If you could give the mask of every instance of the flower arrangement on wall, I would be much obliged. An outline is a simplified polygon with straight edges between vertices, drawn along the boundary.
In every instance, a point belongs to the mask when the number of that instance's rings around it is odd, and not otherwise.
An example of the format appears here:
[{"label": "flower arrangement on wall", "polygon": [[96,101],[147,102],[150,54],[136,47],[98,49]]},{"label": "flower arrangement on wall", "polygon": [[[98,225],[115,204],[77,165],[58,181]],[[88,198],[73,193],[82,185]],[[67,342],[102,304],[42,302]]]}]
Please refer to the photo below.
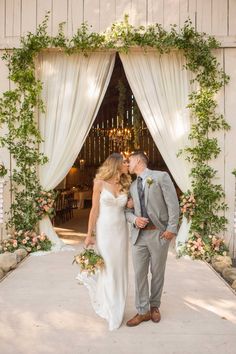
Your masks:
[{"label": "flower arrangement on wall", "polygon": [[38,251],[47,251],[51,249],[52,244],[50,240],[48,239],[44,233],[39,234],[33,231],[26,231],[20,230],[8,235],[8,238],[4,239],[0,244],[0,253],[9,252],[13,252],[17,249],[21,248],[25,249],[28,253]]},{"label": "flower arrangement on wall", "polygon": [[212,258],[216,255],[226,256],[228,253],[228,247],[227,247],[223,238],[218,236],[213,235],[208,235],[208,237],[203,240],[203,239],[200,235],[196,233],[192,233],[185,245],[182,245],[182,249],[180,249],[180,255],[187,255],[191,257],[193,259],[201,259],[210,262]]}]

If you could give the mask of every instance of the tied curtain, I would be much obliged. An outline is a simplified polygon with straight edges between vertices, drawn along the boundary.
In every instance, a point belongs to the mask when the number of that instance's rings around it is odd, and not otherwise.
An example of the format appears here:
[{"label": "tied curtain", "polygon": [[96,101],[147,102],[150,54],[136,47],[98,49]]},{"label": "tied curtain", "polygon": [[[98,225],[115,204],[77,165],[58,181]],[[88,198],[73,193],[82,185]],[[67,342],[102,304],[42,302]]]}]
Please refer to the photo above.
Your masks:
[{"label": "tied curtain", "polygon": [[[76,54],[69,56],[63,53],[43,53],[39,56],[38,63],[38,77],[43,83],[42,98],[45,105],[45,113],[39,113],[39,125],[42,136],[44,140],[40,146],[40,151],[48,157],[49,162],[39,168],[39,176],[41,185],[46,191],[55,188],[68,173],[82,147],[88,133],[96,116],[110,80],[115,61],[115,53],[109,53],[99,52],[90,54],[86,57],[82,54]],[[53,251],[58,251],[63,248],[64,244],[59,238],[54,230],[49,217],[45,217],[40,222],[40,232],[44,232],[53,243]]]},{"label": "tied curtain", "polygon": [[[156,51],[149,51],[145,53],[142,51],[131,51],[127,54],[121,53],[120,55],[127,78],[141,112],[154,141],[160,152],[168,168],[180,189],[184,192],[191,186],[189,175],[191,167],[183,157],[177,157],[178,151],[191,143],[188,140],[188,135],[190,131],[190,119],[188,110],[186,107],[188,103],[188,96],[191,91],[190,82],[190,73],[184,67],[185,59],[182,53],[174,51],[166,54],[161,54]],[[176,244],[183,243],[188,239],[188,234],[190,225],[184,217],[177,236]]]}]

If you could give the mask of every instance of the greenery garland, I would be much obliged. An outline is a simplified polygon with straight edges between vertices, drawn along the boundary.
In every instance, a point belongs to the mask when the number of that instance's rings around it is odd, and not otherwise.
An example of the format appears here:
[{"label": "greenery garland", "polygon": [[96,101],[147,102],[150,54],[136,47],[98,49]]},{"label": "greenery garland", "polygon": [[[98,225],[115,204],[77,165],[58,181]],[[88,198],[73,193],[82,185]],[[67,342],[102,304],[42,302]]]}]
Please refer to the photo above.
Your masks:
[{"label": "greenery garland", "polygon": [[155,48],[161,53],[166,53],[173,49],[181,50],[186,58],[186,67],[194,73],[199,89],[189,95],[189,107],[194,121],[189,138],[193,143],[193,147],[188,147],[182,151],[193,166],[191,173],[192,179],[192,190],[187,192],[186,197],[193,195],[195,202],[194,207],[188,215],[192,219],[191,230],[192,234],[202,238],[207,242],[210,235],[214,235],[224,231],[227,219],[219,213],[226,209],[226,205],[222,201],[224,194],[222,187],[213,183],[217,171],[209,165],[209,161],[218,156],[220,149],[216,138],[210,136],[215,132],[229,129],[228,125],[221,114],[216,114],[216,105],[215,94],[227,83],[229,78],[220,67],[211,50],[218,48],[219,44],[214,37],[196,31],[190,21],[186,21],[183,27],[177,33],[176,26],[172,26],[169,32],[163,29],[161,25],[156,24],[145,27],[141,26],[137,27],[130,25],[126,15],[123,22],[113,24],[105,33],[93,33],[87,24],[83,23],[71,39],[66,38],[63,31],[63,23],[59,27],[59,31],[57,37],[50,37],[47,33],[48,14],[45,19],[34,34],[30,33],[21,40],[21,47],[5,53],[3,58],[7,63],[9,70],[9,79],[15,84],[15,88],[5,92],[0,100],[0,123],[8,126],[8,133],[1,140],[1,146],[6,146],[9,150],[16,163],[12,176],[13,190],[15,199],[11,207],[11,216],[9,220],[9,225],[17,230],[34,230],[40,218],[35,205],[42,192],[37,175],[38,166],[45,163],[48,159],[38,151],[38,145],[43,141],[35,120],[36,110],[43,111],[43,103],[40,97],[42,84],[35,76],[35,60],[39,52],[46,48],[57,47],[69,54],[80,52],[86,54],[99,49],[104,50],[112,49],[118,51],[128,52],[133,47],[139,47],[146,51],[150,48]]},{"label": "greenery garland", "polygon": [[7,170],[3,163],[0,163],[0,178],[4,178],[5,176],[6,174],[7,176]]}]

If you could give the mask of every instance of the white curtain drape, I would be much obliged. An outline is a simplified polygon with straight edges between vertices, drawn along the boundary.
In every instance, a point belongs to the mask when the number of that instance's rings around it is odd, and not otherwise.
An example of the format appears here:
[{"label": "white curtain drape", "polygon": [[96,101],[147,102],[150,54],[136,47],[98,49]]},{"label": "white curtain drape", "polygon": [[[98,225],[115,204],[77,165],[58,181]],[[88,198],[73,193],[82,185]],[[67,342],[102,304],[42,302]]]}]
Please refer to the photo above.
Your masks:
[{"label": "white curtain drape", "polygon": [[[139,51],[131,51],[127,54],[120,54],[126,75],[138,105],[153,139],[168,167],[179,188],[184,192],[190,187],[190,180],[189,176],[190,170],[190,165],[182,158],[177,157],[178,151],[189,145],[188,136],[190,129],[190,119],[188,110],[186,107],[188,103],[188,95],[190,92],[190,75],[188,71],[184,69],[185,59],[181,53],[176,51],[166,54],[161,54],[156,51],[151,51],[146,53]],[[177,238],[177,244],[184,241],[188,238],[189,226],[185,219],[180,228]]]},{"label": "white curtain drape", "polygon": [[[97,52],[86,57],[80,54],[69,56],[63,53],[43,53],[39,56],[38,63],[38,76],[43,83],[42,98],[45,104],[46,112],[39,115],[39,124],[41,133],[44,139],[40,146],[40,151],[46,155],[49,159],[48,163],[40,167],[39,172],[39,176],[42,187],[46,190],[55,188],[66,175],[73,164],[82,146],[96,116],[110,80],[114,65],[115,59],[115,53],[109,53]],[[53,242],[53,251],[58,251],[65,245],[57,236],[48,217],[45,217],[40,223],[40,231],[45,233]]]}]

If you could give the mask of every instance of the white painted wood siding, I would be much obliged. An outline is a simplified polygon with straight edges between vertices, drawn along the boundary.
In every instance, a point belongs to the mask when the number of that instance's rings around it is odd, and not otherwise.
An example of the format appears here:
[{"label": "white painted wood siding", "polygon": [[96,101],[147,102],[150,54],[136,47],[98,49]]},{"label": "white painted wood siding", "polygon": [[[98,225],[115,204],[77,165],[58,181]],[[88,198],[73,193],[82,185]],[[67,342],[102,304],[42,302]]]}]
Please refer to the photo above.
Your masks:
[{"label": "white painted wood siding", "polygon": [[84,20],[92,25],[95,31],[102,31],[109,27],[113,22],[122,20],[125,13],[129,14],[132,24],[137,25],[144,25],[154,23],[161,23],[167,30],[172,23],[182,27],[184,21],[190,18],[197,29],[212,34],[223,37],[236,37],[236,0],[0,0],[0,35],[1,43],[4,43],[4,37],[9,44],[9,38],[15,38],[15,40],[29,31],[34,31],[37,26],[43,19],[47,11],[50,11],[50,18],[48,32],[56,35],[59,22],[66,22],[66,31],[70,37]]}]

